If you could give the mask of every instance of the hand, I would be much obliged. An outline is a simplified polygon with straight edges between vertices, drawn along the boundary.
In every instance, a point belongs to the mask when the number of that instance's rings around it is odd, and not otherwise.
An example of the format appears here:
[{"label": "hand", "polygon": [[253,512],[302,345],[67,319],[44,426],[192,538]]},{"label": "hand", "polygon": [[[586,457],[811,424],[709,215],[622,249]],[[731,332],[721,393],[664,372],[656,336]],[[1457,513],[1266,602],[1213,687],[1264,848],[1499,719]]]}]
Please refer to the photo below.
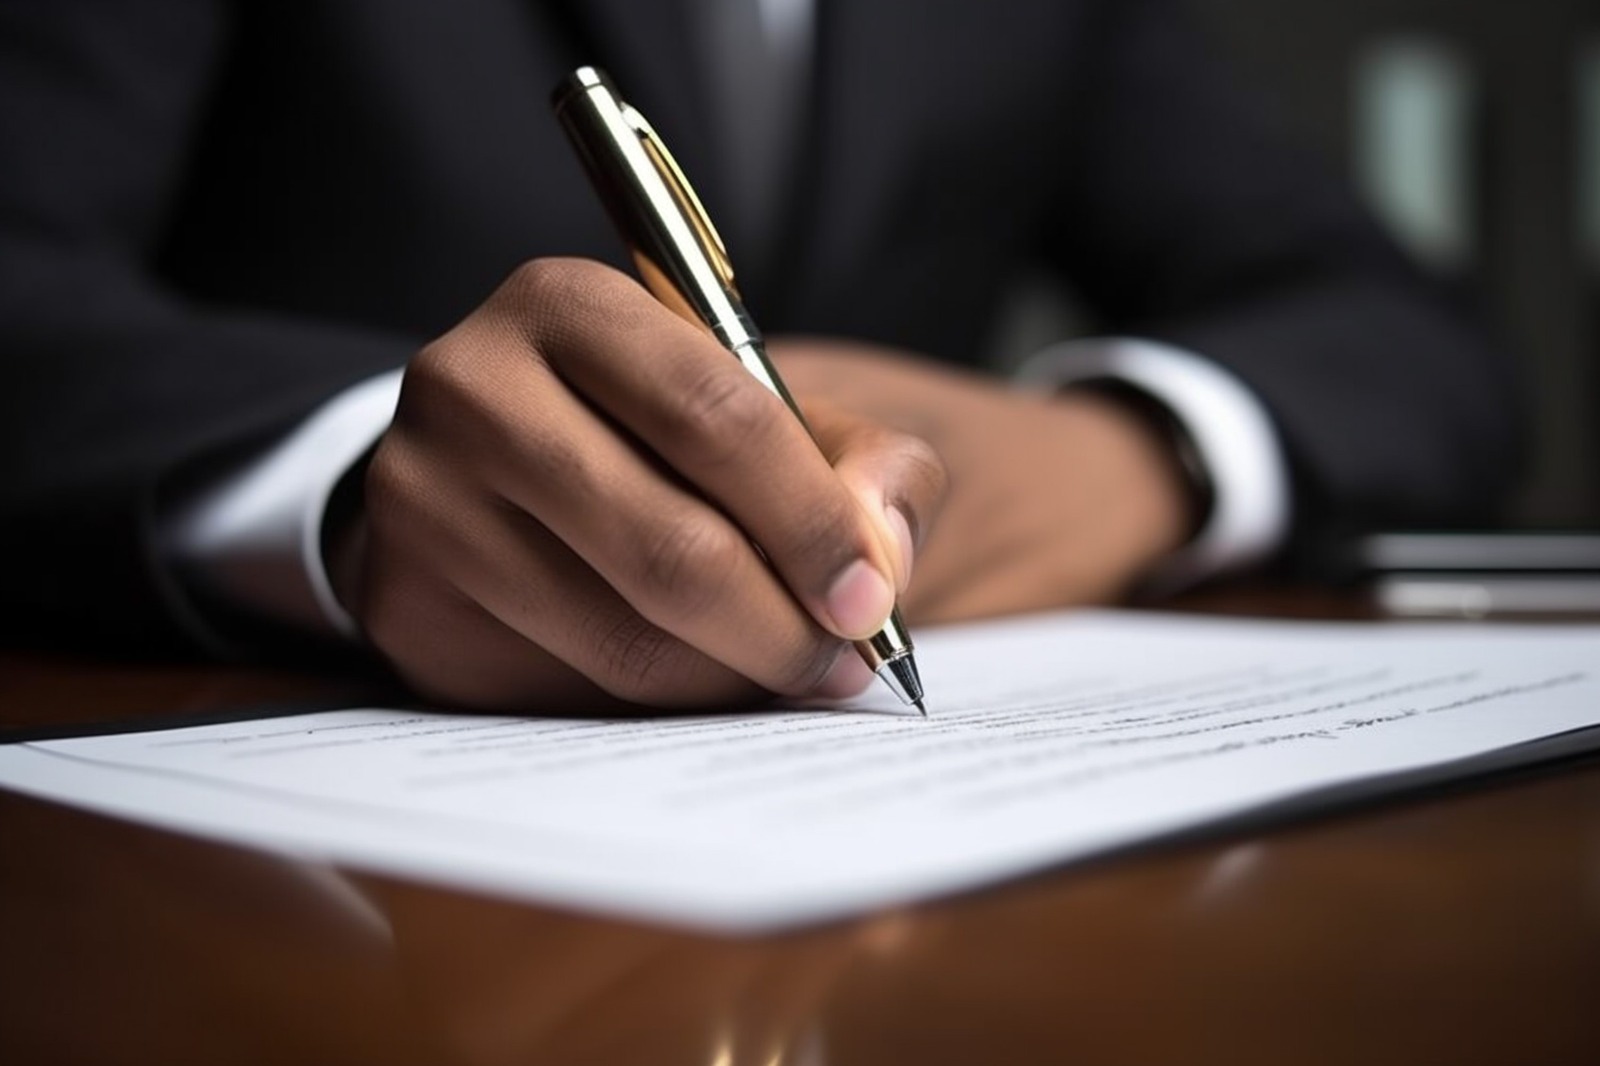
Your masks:
[{"label": "hand", "polygon": [[595,262],[540,259],[519,270],[478,311],[420,353],[408,367],[395,420],[372,456],[357,517],[329,546],[336,591],[376,646],[415,689],[452,705],[520,710],[592,707],[605,696],[666,708],[748,701],[764,694],[843,696],[864,688],[871,676],[847,643],[881,629],[911,560],[894,511],[912,528],[931,522],[943,492],[942,469],[926,444],[822,406],[815,413],[816,444],[784,406],[705,333],[672,314],[629,278]]},{"label": "hand", "polygon": [[1191,523],[1176,461],[1143,423],[1110,400],[1069,390],[1052,395],[1025,392],[862,344],[798,339],[774,342],[770,350],[802,407],[823,403],[916,435],[932,444],[946,465],[951,488],[935,532],[919,547],[914,577],[901,603],[909,621],[951,621],[1116,599],[1154,563],[1181,543]]}]

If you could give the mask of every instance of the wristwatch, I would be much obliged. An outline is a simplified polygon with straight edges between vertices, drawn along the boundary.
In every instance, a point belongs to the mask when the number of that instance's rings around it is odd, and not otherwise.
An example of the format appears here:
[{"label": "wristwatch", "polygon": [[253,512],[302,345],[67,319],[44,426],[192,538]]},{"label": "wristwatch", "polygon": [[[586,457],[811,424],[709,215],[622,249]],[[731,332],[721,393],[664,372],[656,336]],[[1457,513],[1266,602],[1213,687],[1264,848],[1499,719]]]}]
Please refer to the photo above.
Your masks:
[{"label": "wristwatch", "polygon": [[1070,390],[1089,393],[1109,401],[1131,415],[1153,433],[1175,466],[1191,520],[1184,537],[1186,543],[1207,525],[1215,504],[1215,486],[1194,439],[1182,421],[1165,403],[1136,385],[1116,377],[1093,377],[1077,380],[1066,387]]}]

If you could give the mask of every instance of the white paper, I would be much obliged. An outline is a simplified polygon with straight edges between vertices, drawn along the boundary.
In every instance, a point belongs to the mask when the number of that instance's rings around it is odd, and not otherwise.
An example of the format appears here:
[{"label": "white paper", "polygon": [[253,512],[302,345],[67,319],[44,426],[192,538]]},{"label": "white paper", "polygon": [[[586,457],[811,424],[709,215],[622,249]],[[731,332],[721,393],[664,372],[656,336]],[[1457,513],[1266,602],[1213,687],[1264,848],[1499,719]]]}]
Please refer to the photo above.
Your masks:
[{"label": "white paper", "polygon": [[1476,757],[1531,758],[1527,744],[1600,724],[1600,627],[1513,627],[1249,622],[1085,611],[920,633],[918,643],[931,717],[902,714],[888,692],[872,691],[849,711],[774,712],[627,721],[527,719],[361,709],[0,746],[0,785],[156,825],[559,905],[720,929],[762,929],[825,919],[968,887],[1298,798],[1466,772]]}]

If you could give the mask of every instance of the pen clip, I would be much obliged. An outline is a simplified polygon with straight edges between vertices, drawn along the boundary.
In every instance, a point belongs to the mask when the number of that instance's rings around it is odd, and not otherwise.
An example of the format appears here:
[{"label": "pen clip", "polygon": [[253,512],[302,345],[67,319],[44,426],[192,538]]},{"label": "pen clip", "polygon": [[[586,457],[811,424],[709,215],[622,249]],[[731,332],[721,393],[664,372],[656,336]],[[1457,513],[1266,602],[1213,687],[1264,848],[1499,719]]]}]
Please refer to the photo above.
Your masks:
[{"label": "pen clip", "polygon": [[737,292],[731,261],[721,238],[696,194],[674,158],[643,115],[630,105],[619,102],[623,118],[640,139],[641,145],[697,236],[718,279],[732,291]]}]

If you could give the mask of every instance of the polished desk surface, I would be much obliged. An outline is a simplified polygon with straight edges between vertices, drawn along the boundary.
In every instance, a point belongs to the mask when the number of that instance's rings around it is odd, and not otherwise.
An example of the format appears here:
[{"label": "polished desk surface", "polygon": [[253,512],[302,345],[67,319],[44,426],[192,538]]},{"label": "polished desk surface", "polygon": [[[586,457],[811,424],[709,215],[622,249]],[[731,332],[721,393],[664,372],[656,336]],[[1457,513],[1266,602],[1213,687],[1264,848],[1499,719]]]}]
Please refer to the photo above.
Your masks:
[{"label": "polished desk surface", "polygon": [[[1600,1063],[1600,759],[1589,759],[1258,830],[1235,830],[1080,864],[980,892],[778,937],[720,938],[563,912],[198,841],[0,793],[0,1062],[614,1064],[796,1066],[920,1063]],[[0,726],[87,720],[346,695],[328,679],[217,668],[133,668],[38,656],[0,655]],[[1351,616],[1364,610],[1355,599],[1264,592],[1215,596],[1189,605],[1245,613]]]}]

